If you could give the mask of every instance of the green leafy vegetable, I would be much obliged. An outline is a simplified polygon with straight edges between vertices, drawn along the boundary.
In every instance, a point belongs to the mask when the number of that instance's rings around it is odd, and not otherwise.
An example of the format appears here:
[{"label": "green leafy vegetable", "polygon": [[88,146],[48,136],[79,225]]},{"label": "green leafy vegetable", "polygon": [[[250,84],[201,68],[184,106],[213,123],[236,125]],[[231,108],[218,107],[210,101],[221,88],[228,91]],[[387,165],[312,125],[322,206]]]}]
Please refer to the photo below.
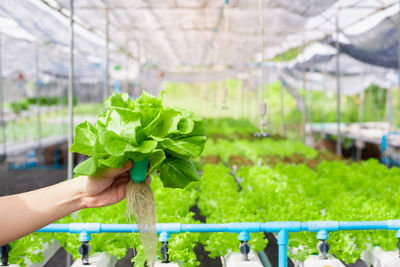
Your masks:
[{"label": "green leafy vegetable", "polygon": [[160,169],[160,176],[165,187],[173,187],[184,188],[191,182],[198,179],[198,174],[190,160],[199,156],[204,148],[205,141],[203,121],[190,112],[171,108],[164,108],[161,99],[144,92],[135,102],[126,94],[114,94],[105,100],[105,106],[107,110],[99,115],[95,126],[86,121],[78,125],[75,130],[75,140],[69,151],[89,155],[88,159],[77,166],[73,171],[78,175],[94,175],[101,169],[107,167],[120,167],[128,160],[139,161],[145,158],[149,158],[151,166],[150,172]]}]

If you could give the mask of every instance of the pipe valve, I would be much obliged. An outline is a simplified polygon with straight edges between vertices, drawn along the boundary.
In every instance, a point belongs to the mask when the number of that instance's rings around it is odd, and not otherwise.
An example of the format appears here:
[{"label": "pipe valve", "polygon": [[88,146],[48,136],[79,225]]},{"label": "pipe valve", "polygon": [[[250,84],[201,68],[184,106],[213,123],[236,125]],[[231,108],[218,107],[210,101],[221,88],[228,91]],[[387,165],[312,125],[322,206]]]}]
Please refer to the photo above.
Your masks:
[{"label": "pipe valve", "polygon": [[328,258],[327,255],[328,252],[330,247],[329,248],[329,244],[325,241],[327,240],[319,240],[318,245],[317,243],[317,248],[318,248],[320,255],[319,253],[319,258],[322,259],[326,259]]},{"label": "pipe valve", "polygon": [[5,244],[7,245],[1,246],[0,252],[1,262],[1,266],[8,266],[8,261],[9,251],[11,250],[11,246],[9,244]]},{"label": "pipe valve", "polygon": [[168,246],[168,242],[166,241],[167,242],[162,242],[161,249],[160,247],[160,252],[162,256],[162,263],[169,263]]},{"label": "pipe valve", "polygon": [[79,246],[79,253],[81,254],[82,264],[85,265],[89,265],[89,253],[91,249],[90,244],[89,246],[89,241],[84,241],[81,244],[80,248]]},{"label": "pipe valve", "polygon": [[248,256],[248,255],[250,251],[250,247],[248,243],[248,241],[241,241],[241,243],[239,247],[240,252],[242,255],[242,261],[249,261]]}]

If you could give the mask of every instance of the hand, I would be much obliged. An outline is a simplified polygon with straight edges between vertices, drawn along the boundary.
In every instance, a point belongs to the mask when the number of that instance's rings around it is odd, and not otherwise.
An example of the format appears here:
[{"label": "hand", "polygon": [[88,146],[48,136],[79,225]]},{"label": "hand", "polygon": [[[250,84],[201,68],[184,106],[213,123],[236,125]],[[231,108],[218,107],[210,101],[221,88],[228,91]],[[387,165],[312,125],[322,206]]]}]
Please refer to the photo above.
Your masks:
[{"label": "hand", "polygon": [[104,170],[100,173],[93,177],[85,176],[78,177],[75,179],[79,180],[79,184],[81,196],[81,201],[84,208],[102,207],[114,204],[122,200],[126,197],[126,186],[130,180],[130,170],[133,165],[132,161],[128,161],[125,165],[120,168],[109,168]]}]

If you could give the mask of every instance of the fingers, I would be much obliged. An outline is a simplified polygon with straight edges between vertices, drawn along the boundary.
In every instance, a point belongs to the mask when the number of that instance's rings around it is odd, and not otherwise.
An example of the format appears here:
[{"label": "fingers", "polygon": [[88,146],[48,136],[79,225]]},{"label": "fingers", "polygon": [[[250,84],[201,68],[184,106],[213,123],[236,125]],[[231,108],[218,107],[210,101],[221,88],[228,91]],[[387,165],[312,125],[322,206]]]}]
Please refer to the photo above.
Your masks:
[{"label": "fingers", "polygon": [[132,168],[133,164],[134,163],[130,160],[123,165],[123,166],[119,168],[110,168],[106,169],[102,175],[105,178],[113,178],[118,176],[128,171]]},{"label": "fingers", "polygon": [[113,186],[118,187],[122,185],[126,185],[130,180],[130,178],[126,176],[124,177],[120,177],[115,180],[114,179]]},{"label": "fingers", "polygon": [[126,187],[130,180],[130,177],[121,177],[119,178],[118,178],[114,181],[113,186],[115,188],[117,197],[117,203],[126,197]]}]

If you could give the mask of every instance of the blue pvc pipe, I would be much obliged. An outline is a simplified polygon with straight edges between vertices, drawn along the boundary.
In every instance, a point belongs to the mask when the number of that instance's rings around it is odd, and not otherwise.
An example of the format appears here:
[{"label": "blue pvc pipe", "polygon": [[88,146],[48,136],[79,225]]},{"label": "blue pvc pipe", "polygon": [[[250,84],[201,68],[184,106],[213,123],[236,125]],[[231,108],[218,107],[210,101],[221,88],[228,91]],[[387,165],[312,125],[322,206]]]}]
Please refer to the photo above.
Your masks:
[{"label": "blue pvc pipe", "polygon": [[279,247],[278,248],[278,263],[279,267],[287,267],[287,253],[288,237],[288,233],[287,231],[283,229],[284,230],[279,231],[278,234],[277,242]]},{"label": "blue pvc pipe", "polygon": [[[279,232],[282,230],[289,232],[298,232],[303,231],[316,232],[323,230],[330,232],[342,230],[400,230],[400,220],[387,220],[385,221],[345,221],[341,222],[337,221],[321,221],[299,222],[268,222],[264,223],[252,222],[245,222],[218,224],[190,224],[168,223],[159,223],[155,225],[158,233],[165,231],[169,233],[196,232],[229,232],[233,233],[248,232]],[[123,233],[138,232],[137,224],[111,224],[89,223],[71,223],[69,224],[51,224],[37,231],[38,232],[64,232],[77,233],[81,232],[98,233],[104,232],[115,233]]]},{"label": "blue pvc pipe", "polygon": [[[287,254],[288,236],[289,232],[298,232],[302,231],[317,232],[317,237],[326,240],[329,232],[345,230],[397,230],[396,237],[400,237],[400,220],[387,220],[385,221],[320,221],[298,222],[294,221],[278,222],[267,222],[263,223],[253,222],[242,222],[218,224],[190,224],[168,223],[160,223],[156,224],[157,233],[160,234],[160,240],[165,242],[169,240],[170,234],[186,232],[197,232],[201,233],[208,232],[227,232],[239,234],[238,238],[242,241],[246,241],[250,238],[249,233],[258,232],[269,232],[278,233],[279,259],[279,267],[287,267]],[[111,224],[89,223],[72,223],[68,224],[51,224],[37,231],[38,232],[56,232],[79,233],[79,241],[91,241],[90,235],[103,232],[112,233],[127,233],[138,232],[138,228],[136,224]]]}]

